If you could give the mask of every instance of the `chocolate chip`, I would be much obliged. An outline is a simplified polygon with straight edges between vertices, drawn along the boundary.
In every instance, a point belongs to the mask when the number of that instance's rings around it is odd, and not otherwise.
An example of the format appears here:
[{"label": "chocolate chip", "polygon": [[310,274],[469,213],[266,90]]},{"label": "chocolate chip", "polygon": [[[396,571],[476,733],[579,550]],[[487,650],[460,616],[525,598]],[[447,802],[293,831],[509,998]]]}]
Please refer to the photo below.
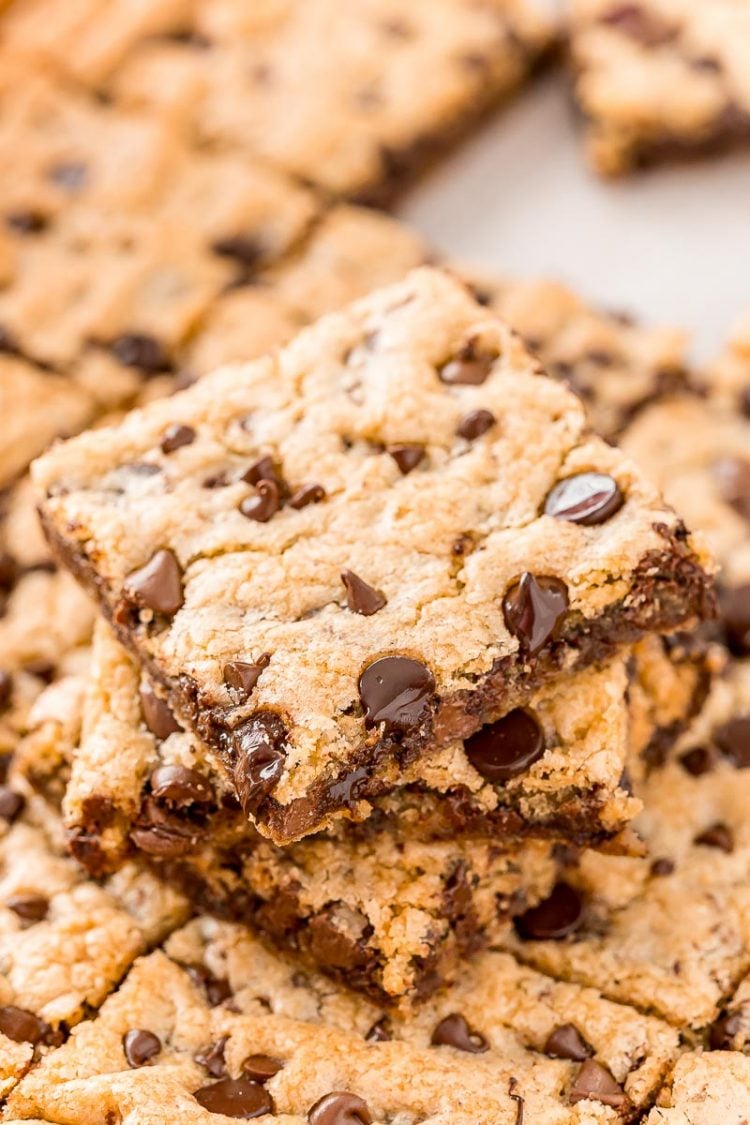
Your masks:
[{"label": "chocolate chip", "polygon": [[624,3],[613,8],[601,17],[601,23],[615,28],[645,47],[658,47],[670,42],[676,38],[679,30],[672,24],[667,22],[637,3]]},{"label": "chocolate chip", "polygon": [[693,842],[696,844],[718,849],[728,854],[732,853],[734,849],[734,837],[730,828],[726,825],[720,822],[716,822],[695,837]]},{"label": "chocolate chip", "polygon": [[650,874],[655,877],[666,877],[674,873],[675,869],[675,864],[673,860],[665,857],[661,857],[652,861],[650,868]]},{"label": "chocolate chip", "polygon": [[521,649],[531,657],[539,652],[550,639],[554,638],[568,608],[568,593],[565,585],[559,578],[543,576],[537,577],[527,571],[508,588],[502,604],[505,623],[510,632],[518,638]]},{"label": "chocolate chip", "polygon": [[183,729],[176,720],[171,710],[166,702],[156,695],[148,681],[143,681],[140,688],[140,701],[144,720],[148,728],[158,739],[163,740],[173,733],[179,732]]},{"label": "chocolate chip", "polygon": [[213,803],[215,796],[213,789],[207,778],[196,770],[178,765],[163,765],[154,770],[150,778],[151,791],[154,797],[176,806],[184,806],[196,803]]},{"label": "chocolate chip", "polygon": [[32,209],[16,211],[6,214],[5,219],[8,228],[19,234],[35,234],[43,232],[47,227],[49,222],[48,217],[40,211]]},{"label": "chocolate chip", "polygon": [[192,427],[180,424],[173,424],[168,427],[163,436],[160,445],[162,452],[168,454],[176,450],[181,447],[192,444],[196,437],[196,432]]},{"label": "chocolate chip", "polygon": [[224,665],[223,673],[224,683],[231,689],[238,694],[242,701],[247,700],[255,687],[263,671],[268,665],[270,661],[270,654],[265,653],[260,656],[256,662],[230,661]]},{"label": "chocolate chip", "polygon": [[392,458],[403,475],[407,475],[421,463],[425,456],[425,450],[423,446],[415,444],[398,444],[387,446],[386,451]]},{"label": "chocolate chip", "polygon": [[196,1091],[193,1096],[202,1107],[210,1112],[236,1118],[249,1119],[274,1113],[274,1103],[269,1093],[259,1084],[247,1078],[242,1077],[235,1079],[227,1077]]},{"label": "chocolate chip", "polygon": [[498,358],[497,353],[483,352],[479,349],[476,341],[471,341],[453,358],[438,369],[438,374],[441,381],[449,385],[480,385],[484,383],[491,372],[493,365]]},{"label": "chocolate chip", "polygon": [[87,178],[87,167],[85,163],[77,161],[68,161],[52,164],[47,171],[48,178],[54,183],[68,191],[75,191],[84,186]]},{"label": "chocolate chip", "polygon": [[138,825],[130,832],[130,839],[138,850],[161,859],[172,859],[181,857],[192,851],[198,842],[198,834],[188,826],[180,823],[169,825],[164,824]]},{"label": "chocolate chip", "polygon": [[268,455],[264,455],[248,467],[239,479],[249,484],[257,486],[262,481],[272,481],[279,485],[281,478],[277,471],[272,458]]},{"label": "chocolate chip", "polygon": [[6,906],[26,922],[36,923],[42,921],[47,915],[49,908],[49,901],[45,896],[33,894],[11,896],[6,902]]},{"label": "chocolate chip", "polygon": [[721,751],[732,763],[737,768],[750,768],[750,714],[739,716],[730,720],[714,731],[714,741]]},{"label": "chocolate chip", "polygon": [[0,670],[0,712],[6,710],[10,703],[12,697],[13,681],[11,676],[6,670]]},{"label": "chocolate chip", "polygon": [[184,602],[181,571],[176,557],[170,549],[162,549],[157,551],[145,565],[131,572],[125,579],[124,590],[126,597],[137,605],[168,617],[173,617],[182,606]]},{"label": "chocolate chip", "polygon": [[593,1055],[594,1051],[582,1036],[574,1025],[569,1022],[559,1026],[551,1032],[546,1041],[543,1050],[545,1054],[553,1058],[581,1062]]},{"label": "chocolate chip", "polygon": [[373,1118],[370,1109],[365,1101],[352,1093],[341,1091],[336,1091],[328,1094],[321,1098],[309,1109],[307,1117],[310,1125],[372,1125]]},{"label": "chocolate chip", "polygon": [[431,1037],[431,1044],[435,1046],[440,1045],[448,1045],[465,1052],[472,1053],[484,1053],[490,1048],[485,1036],[471,1028],[463,1015],[454,1013],[443,1018],[436,1026]]},{"label": "chocolate chip", "polygon": [[583,920],[583,902],[579,894],[566,882],[558,882],[548,898],[515,919],[515,926],[520,936],[527,940],[541,940],[560,939],[576,931]]},{"label": "chocolate chip", "polygon": [[212,251],[219,256],[229,258],[238,262],[244,267],[248,268],[257,264],[264,254],[264,248],[258,239],[247,235],[239,234],[215,240],[211,245]]},{"label": "chocolate chip", "polygon": [[365,616],[370,616],[376,613],[386,605],[387,601],[382,592],[371,586],[351,570],[344,570],[340,576],[345,588],[347,596],[347,604],[350,611]]},{"label": "chocolate chip", "polygon": [[215,1007],[227,1000],[232,994],[231,987],[227,979],[217,977],[201,963],[185,963],[183,968],[195,985],[202,989],[210,1006]]},{"label": "chocolate chip", "polygon": [[586,1099],[590,1099],[619,1110],[628,1104],[628,1099],[622,1088],[616,1081],[608,1069],[601,1064],[592,1059],[587,1059],[582,1065],[575,1079],[570,1092],[570,1100],[573,1104]]},{"label": "chocolate chip", "polygon": [[239,509],[244,516],[255,521],[263,523],[268,522],[280,508],[280,499],[279,488],[276,482],[272,480],[265,479],[258,481],[256,487],[256,496],[247,497],[240,502]]},{"label": "chocolate chip", "polygon": [[214,1078],[223,1078],[227,1075],[225,1060],[225,1047],[227,1040],[226,1036],[195,1053],[194,1060],[208,1071]]},{"label": "chocolate chip", "polygon": [[288,502],[290,507],[296,510],[299,510],[312,504],[316,504],[325,499],[326,493],[322,485],[315,483],[310,483],[302,486],[293,492]]},{"label": "chocolate chip", "polygon": [[261,803],[276,786],[284,770],[285,754],[281,746],[285,737],[284,725],[274,712],[257,712],[232,733],[232,748],[235,758],[233,773],[239,799],[243,809],[249,816],[255,814]]},{"label": "chocolate chip", "polygon": [[703,776],[713,768],[714,762],[714,758],[709,748],[699,746],[691,749],[680,755],[678,760],[687,773],[695,777]]},{"label": "chocolate chip", "polygon": [[122,1043],[125,1056],[130,1068],[140,1068],[161,1052],[162,1046],[160,1039],[153,1033],[147,1030],[139,1029],[131,1029],[123,1037]]},{"label": "chocolate chip", "polygon": [[47,1024],[30,1011],[13,1005],[0,1007],[0,1032],[14,1041],[20,1043],[24,1042],[36,1045],[44,1039],[49,1029]]},{"label": "chocolate chip", "polygon": [[711,1050],[733,1050],[735,1037],[742,1031],[743,1022],[741,1012],[726,1013],[725,1011],[714,1023],[709,1029],[709,1045]]},{"label": "chocolate chip", "polygon": [[0,785],[0,818],[9,823],[13,823],[17,818],[25,806],[25,798],[20,794],[11,789],[6,785]]},{"label": "chocolate chip", "polygon": [[262,1084],[268,1081],[283,1069],[285,1063],[277,1058],[263,1054],[252,1054],[243,1061],[241,1068],[242,1072],[252,1080]]},{"label": "chocolate chip", "polygon": [[750,461],[741,457],[728,456],[721,458],[714,463],[713,470],[720,495],[725,502],[731,506],[745,519],[750,521]]},{"label": "chocolate chip", "polygon": [[727,644],[733,655],[740,657],[750,656],[750,583],[721,590],[719,597],[721,617],[723,621]]},{"label": "chocolate chip", "polygon": [[493,414],[487,410],[483,409],[479,409],[470,412],[463,417],[458,424],[457,431],[458,435],[468,440],[474,440],[488,431],[495,423],[495,418]]},{"label": "chocolate chip", "polygon": [[157,339],[147,334],[133,332],[122,334],[111,342],[110,349],[117,360],[124,366],[138,369],[149,375],[154,375],[168,372],[172,370],[172,362]]},{"label": "chocolate chip", "polygon": [[428,716],[435,687],[434,678],[425,665],[413,659],[402,656],[386,656],[376,660],[365,669],[360,676],[358,685],[360,699],[365,711],[365,719],[368,726],[383,722],[389,727],[406,730],[416,726]]},{"label": "chocolate chip", "polygon": [[393,1037],[391,1025],[388,1017],[383,1016],[371,1026],[365,1037],[366,1041],[371,1042],[384,1042],[391,1041]]},{"label": "chocolate chip", "polygon": [[585,526],[591,526],[603,523],[616,513],[623,505],[624,497],[617,483],[611,476],[596,472],[583,472],[559,481],[548,494],[544,506],[544,514]]},{"label": "chocolate chip", "polygon": [[518,707],[499,720],[482,728],[468,739],[464,745],[465,752],[472,765],[481,776],[494,783],[507,781],[527,771],[543,754],[545,749],[544,734],[540,725],[531,713]]}]

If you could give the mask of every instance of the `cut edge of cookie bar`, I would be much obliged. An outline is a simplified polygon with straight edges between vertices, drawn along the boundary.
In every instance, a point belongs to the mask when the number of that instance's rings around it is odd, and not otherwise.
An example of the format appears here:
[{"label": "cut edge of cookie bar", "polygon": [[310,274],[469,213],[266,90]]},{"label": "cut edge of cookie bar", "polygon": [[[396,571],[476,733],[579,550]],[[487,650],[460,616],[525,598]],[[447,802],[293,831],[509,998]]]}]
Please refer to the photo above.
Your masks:
[{"label": "cut edge of cookie bar", "polygon": [[[708,556],[630,462],[587,432],[581,402],[563,385],[547,377],[519,339],[443,271],[423,269],[305,330],[286,348],[245,367],[220,370],[183,394],[130,415],[121,426],[65,443],[35,464],[43,518],[51,543],[98,600],[119,635],[166,690],[171,707],[232,767],[247,812],[280,843],[292,841],[338,815],[358,777],[383,753],[405,764],[429,748],[464,736],[526,697],[545,677],[604,657],[643,632],[672,629],[712,611]],[[284,552],[286,567],[334,525],[339,555],[376,580],[370,584],[351,568],[345,605],[340,605],[338,567],[324,576],[325,631],[351,653],[347,671],[334,671],[327,693],[350,681],[355,713],[341,694],[335,731],[318,737],[306,702],[306,733],[288,717],[289,697],[299,692],[308,650],[285,667],[261,657],[260,675],[241,703],[225,684],[209,685],[189,645],[174,675],[161,652],[173,642],[172,620],[202,587],[209,563],[220,585],[241,571],[249,548],[259,563]],[[286,483],[280,476],[241,499],[245,486],[201,490],[195,474],[215,468],[225,432],[236,450],[246,445],[252,475],[283,473],[266,461],[295,458],[293,489],[314,471],[323,485],[303,511],[279,510]],[[463,648],[434,669],[419,660],[428,634],[450,654],[457,636],[440,607],[446,595],[471,605],[469,644],[476,655],[469,677],[456,671],[467,659]],[[567,488],[587,487],[593,469],[609,496],[591,515],[568,512]],[[254,412],[261,387],[281,410],[261,409],[260,433],[280,432],[280,439],[256,438],[238,423]],[[304,584],[296,591],[298,630],[316,641],[316,628],[303,623],[320,602]],[[379,450],[406,436],[420,460],[398,466],[401,444],[388,456]],[[384,516],[394,505],[410,515],[414,531],[399,517],[398,548]],[[164,435],[175,428],[191,436],[175,459]],[[174,586],[169,606],[150,595],[153,567],[157,586]],[[525,465],[516,484],[497,470],[509,459]],[[195,487],[194,518],[174,505]],[[242,655],[230,646],[209,677]],[[136,582],[154,604],[142,617]],[[319,465],[305,461],[319,447],[331,450]],[[168,610],[157,617],[165,631],[151,632],[152,608]],[[126,467],[145,458],[153,464],[135,476]],[[278,677],[288,680],[287,697],[273,696]],[[425,539],[427,525],[436,519],[447,527]],[[309,399],[302,426],[290,417],[305,401]],[[206,504],[219,507],[209,523],[199,514]],[[132,534],[134,516],[152,542]],[[247,586],[242,620],[256,594]],[[193,466],[168,485],[178,464]],[[365,727],[356,694],[372,718]],[[411,629],[409,600],[420,606]],[[473,491],[468,474],[476,473],[481,486]],[[256,624],[254,647],[264,644]],[[384,551],[384,567],[372,567]]]}]

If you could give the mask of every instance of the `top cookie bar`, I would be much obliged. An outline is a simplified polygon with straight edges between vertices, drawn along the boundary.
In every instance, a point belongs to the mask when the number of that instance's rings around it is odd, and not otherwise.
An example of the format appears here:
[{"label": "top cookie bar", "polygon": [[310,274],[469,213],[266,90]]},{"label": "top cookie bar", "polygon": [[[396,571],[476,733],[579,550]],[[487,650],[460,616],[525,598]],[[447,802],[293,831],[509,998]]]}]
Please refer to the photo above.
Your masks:
[{"label": "top cookie bar", "polygon": [[97,597],[119,635],[166,690],[172,708],[228,764],[245,811],[277,842],[286,843],[320,827],[345,810],[359,779],[393,758],[403,765],[436,746],[463,737],[520,702],[547,676],[598,659],[647,630],[668,630],[711,610],[710,561],[669,507],[623,455],[588,432],[580,399],[544,372],[515,335],[442,271],[423,269],[303,331],[291,345],[251,364],[220,370],[180,395],[132,413],[118,427],[86,434],[55,449],[35,465],[45,528],[60,554]]}]

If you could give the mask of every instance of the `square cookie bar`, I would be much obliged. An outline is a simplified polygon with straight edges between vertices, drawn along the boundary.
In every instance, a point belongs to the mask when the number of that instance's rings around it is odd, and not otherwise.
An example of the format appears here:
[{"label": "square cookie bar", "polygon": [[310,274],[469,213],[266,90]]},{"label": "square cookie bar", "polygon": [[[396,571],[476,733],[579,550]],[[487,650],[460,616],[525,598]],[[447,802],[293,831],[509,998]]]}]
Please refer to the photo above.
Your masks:
[{"label": "square cookie bar", "polygon": [[650,1104],[678,1049],[676,1033],[661,1021],[602,1000],[594,991],[556,982],[518,965],[504,954],[488,953],[467,970],[461,984],[413,1012],[388,1013],[316,976],[297,973],[240,928],[201,917],[171,936],[164,949],[138,961],[118,992],[91,1021],[75,1030],[70,1041],[33,1070],[12,1096],[6,1113],[13,1119],[43,1118],[68,1125],[97,1124],[110,1109],[134,1121],[162,1121],[166,1106],[182,1121],[210,1123],[222,1114],[298,1123],[416,1121],[439,1125],[515,1125],[521,1116],[555,1125],[616,1122],[631,1119]]},{"label": "square cookie bar", "polygon": [[590,160],[601,174],[616,175],[655,161],[706,154],[750,139],[750,91],[747,80],[747,58],[750,39],[750,10],[744,0],[573,0],[571,7],[571,49],[577,101],[588,123],[587,143]]},{"label": "square cookie bar", "polygon": [[463,737],[527,700],[543,679],[602,658],[643,633],[688,624],[712,609],[710,561],[659,495],[619,452],[590,434],[579,398],[544,373],[516,336],[446,274],[425,269],[316,324],[285,349],[246,366],[219,370],[182,394],[130,414],[120,426],[85,435],[51,452],[35,466],[46,530],[59,554],[97,598],[121,638],[165,690],[170,706],[227,766],[245,812],[279,844],[294,840],[342,814],[355,781],[396,761],[401,769],[428,750]]}]

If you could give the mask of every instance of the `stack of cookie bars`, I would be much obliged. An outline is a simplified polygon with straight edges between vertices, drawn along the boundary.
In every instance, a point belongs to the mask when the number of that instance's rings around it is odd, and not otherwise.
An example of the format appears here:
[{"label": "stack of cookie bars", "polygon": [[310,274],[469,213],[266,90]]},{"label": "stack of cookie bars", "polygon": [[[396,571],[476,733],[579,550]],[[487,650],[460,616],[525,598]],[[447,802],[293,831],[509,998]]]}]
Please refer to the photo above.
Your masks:
[{"label": "stack of cookie bars", "polygon": [[[263,1118],[321,1125],[656,1121],[697,1124],[729,1108],[750,1114],[750,849],[744,785],[750,760],[748,394],[750,351],[743,329],[709,372],[686,371],[683,336],[591,309],[559,285],[490,278],[442,267],[414,231],[371,209],[472,119],[517,86],[552,43],[554,29],[524,0],[393,2],[166,0],[146,6],[14,0],[0,17],[0,201],[0,385],[3,395],[0,683],[4,783],[0,790],[0,1083],[5,1119],[76,1125]],[[54,448],[26,472],[52,439],[96,427]],[[712,553],[721,566],[715,619]],[[631,35],[621,14],[607,33]]]}]

